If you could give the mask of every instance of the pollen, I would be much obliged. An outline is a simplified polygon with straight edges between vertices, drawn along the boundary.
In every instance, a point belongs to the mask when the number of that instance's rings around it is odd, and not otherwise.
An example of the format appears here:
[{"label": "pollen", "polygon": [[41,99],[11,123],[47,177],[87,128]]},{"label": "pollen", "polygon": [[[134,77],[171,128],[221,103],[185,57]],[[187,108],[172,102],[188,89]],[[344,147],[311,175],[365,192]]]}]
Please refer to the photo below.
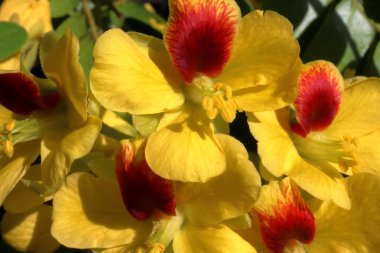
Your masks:
[{"label": "pollen", "polygon": [[295,252],[302,252],[303,247],[302,244],[310,244],[314,238],[316,229],[314,216],[302,197],[297,186],[289,181],[284,181],[288,183],[278,192],[277,201],[274,201],[270,206],[260,206],[255,208],[254,212],[259,221],[261,237],[263,242],[272,253],[276,253]]}]

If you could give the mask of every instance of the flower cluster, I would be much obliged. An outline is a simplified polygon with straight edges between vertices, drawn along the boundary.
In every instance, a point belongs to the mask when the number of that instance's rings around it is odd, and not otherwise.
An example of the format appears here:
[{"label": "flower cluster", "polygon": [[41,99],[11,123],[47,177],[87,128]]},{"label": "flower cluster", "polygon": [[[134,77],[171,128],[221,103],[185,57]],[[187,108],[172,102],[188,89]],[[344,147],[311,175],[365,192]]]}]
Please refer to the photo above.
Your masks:
[{"label": "flower cluster", "polygon": [[[4,240],[20,252],[53,253],[60,245],[77,249],[87,249],[97,253],[256,253],[376,253],[380,247],[380,150],[380,78],[359,76],[345,80],[333,63],[322,60],[302,63],[299,57],[300,49],[289,20],[273,11],[254,11],[242,16],[238,5],[233,0],[169,0],[170,13],[162,40],[145,34],[113,28],[103,33],[97,40],[93,51],[94,63],[88,81],[79,60],[79,41],[70,29],[61,36],[51,30],[49,2],[42,0],[14,1],[6,0],[0,10],[0,20],[13,21],[24,27],[29,34],[27,46],[0,64],[0,204],[6,212],[1,221],[1,233]],[[248,153],[244,145],[228,133],[228,125],[244,111],[251,134],[257,140],[258,154]],[[44,75],[36,76],[31,69],[37,57]],[[252,162],[254,154],[260,158]]]}]

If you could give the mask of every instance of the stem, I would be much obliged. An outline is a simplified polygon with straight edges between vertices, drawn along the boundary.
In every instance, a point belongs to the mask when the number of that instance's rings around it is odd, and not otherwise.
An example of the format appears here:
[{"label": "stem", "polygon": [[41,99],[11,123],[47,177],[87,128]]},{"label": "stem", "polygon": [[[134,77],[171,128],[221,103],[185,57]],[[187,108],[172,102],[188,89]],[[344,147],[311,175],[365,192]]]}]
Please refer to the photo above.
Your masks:
[{"label": "stem", "polygon": [[84,8],[85,13],[89,24],[92,36],[94,40],[98,40],[97,39],[99,36],[98,32],[98,28],[91,10],[89,6],[89,0],[82,0]]}]

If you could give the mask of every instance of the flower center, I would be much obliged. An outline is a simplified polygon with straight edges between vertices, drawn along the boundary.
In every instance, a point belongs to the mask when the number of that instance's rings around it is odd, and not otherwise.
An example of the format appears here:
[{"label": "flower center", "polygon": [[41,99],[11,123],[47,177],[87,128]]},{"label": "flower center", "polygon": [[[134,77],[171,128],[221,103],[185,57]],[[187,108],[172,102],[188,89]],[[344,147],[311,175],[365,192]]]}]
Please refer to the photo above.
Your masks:
[{"label": "flower center", "polygon": [[302,197],[297,186],[289,181],[285,181],[288,182],[282,189],[279,189],[277,203],[270,205],[256,205],[254,211],[259,220],[261,237],[266,247],[274,253],[302,252],[303,248],[302,244],[306,244],[311,243],[314,238],[316,229],[314,217],[312,213]]},{"label": "flower center", "polygon": [[238,104],[236,98],[232,97],[232,91],[230,87],[222,83],[214,83],[212,79],[203,75],[199,75],[193,79],[191,85],[185,87],[186,98],[191,102],[201,106],[205,110],[207,115],[210,120],[214,119],[220,114],[223,119],[228,123],[232,122],[235,118],[236,114],[236,110],[238,110]]},{"label": "flower center", "polygon": [[18,143],[34,140],[42,137],[40,129],[38,124],[36,120],[32,119],[27,119],[19,121],[12,119],[5,124],[1,127],[0,136],[0,142],[3,153],[9,157],[13,157],[14,146]]},{"label": "flower center", "polygon": [[329,139],[322,133],[311,133],[306,139],[295,134],[291,137],[300,155],[304,158],[318,163],[323,162],[329,163],[333,163],[337,164],[342,172],[346,173],[350,167],[356,166],[360,166],[362,164],[360,155],[358,151],[354,140],[347,136],[342,138],[342,140],[333,140]]},{"label": "flower center", "polygon": [[362,168],[364,165],[364,163],[359,151],[355,140],[348,136],[343,136],[342,142],[342,146],[345,153],[349,155],[351,158],[351,160],[343,159],[339,159],[338,163],[340,168],[344,171],[347,171],[350,167],[355,169],[356,168]]}]

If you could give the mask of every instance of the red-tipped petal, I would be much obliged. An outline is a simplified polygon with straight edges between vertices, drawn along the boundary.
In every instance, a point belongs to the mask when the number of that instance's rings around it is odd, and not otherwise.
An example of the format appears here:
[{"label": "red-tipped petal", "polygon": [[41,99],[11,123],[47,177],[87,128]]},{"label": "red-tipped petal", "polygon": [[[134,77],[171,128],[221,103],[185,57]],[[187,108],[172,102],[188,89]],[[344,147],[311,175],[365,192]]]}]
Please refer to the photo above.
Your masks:
[{"label": "red-tipped petal", "polygon": [[175,209],[176,205],[173,189],[173,185],[171,181],[161,178],[152,171],[146,162],[144,156],[138,158],[132,145],[128,142],[124,142],[116,156],[116,173],[124,203],[127,209],[132,216],[138,220],[145,220],[150,218],[154,212],[158,210],[168,215],[176,215]]},{"label": "red-tipped petal", "polygon": [[170,15],[168,25],[164,37],[166,45],[171,57],[172,61],[183,77],[186,82],[190,83],[196,75],[200,73],[212,77],[217,76],[222,70],[229,58],[231,53],[233,40],[236,33],[237,25],[240,19],[240,10],[234,1],[222,0],[213,0],[209,1],[201,0],[190,1],[176,0],[172,0],[170,7]]},{"label": "red-tipped petal", "polygon": [[37,84],[31,79],[23,73],[18,72],[16,73],[4,73],[0,74],[0,103],[5,107],[15,113],[25,115],[31,114],[35,110],[41,110],[53,108],[59,101],[59,94],[56,92],[50,94],[46,96],[41,96],[39,88]]},{"label": "red-tipped petal", "polygon": [[285,200],[278,200],[278,204],[271,207],[271,212],[255,211],[260,223],[260,231],[262,239],[267,248],[271,250],[274,253],[283,253],[286,246],[291,244],[296,240],[305,244],[311,243],[314,238],[316,229],[315,220],[313,215],[309,208],[300,194],[299,190],[295,184],[291,183],[284,188],[283,193]]},{"label": "red-tipped petal", "polygon": [[[304,66],[298,81],[298,95],[295,101],[295,105],[297,118],[299,124],[303,129],[306,135],[311,131],[321,131],[327,128],[332,122],[337,114],[338,113],[341,101],[341,96],[344,89],[343,83],[344,81],[340,73],[333,64],[325,61],[316,61],[307,64]],[[292,129],[298,129],[300,126],[293,126]]]}]

